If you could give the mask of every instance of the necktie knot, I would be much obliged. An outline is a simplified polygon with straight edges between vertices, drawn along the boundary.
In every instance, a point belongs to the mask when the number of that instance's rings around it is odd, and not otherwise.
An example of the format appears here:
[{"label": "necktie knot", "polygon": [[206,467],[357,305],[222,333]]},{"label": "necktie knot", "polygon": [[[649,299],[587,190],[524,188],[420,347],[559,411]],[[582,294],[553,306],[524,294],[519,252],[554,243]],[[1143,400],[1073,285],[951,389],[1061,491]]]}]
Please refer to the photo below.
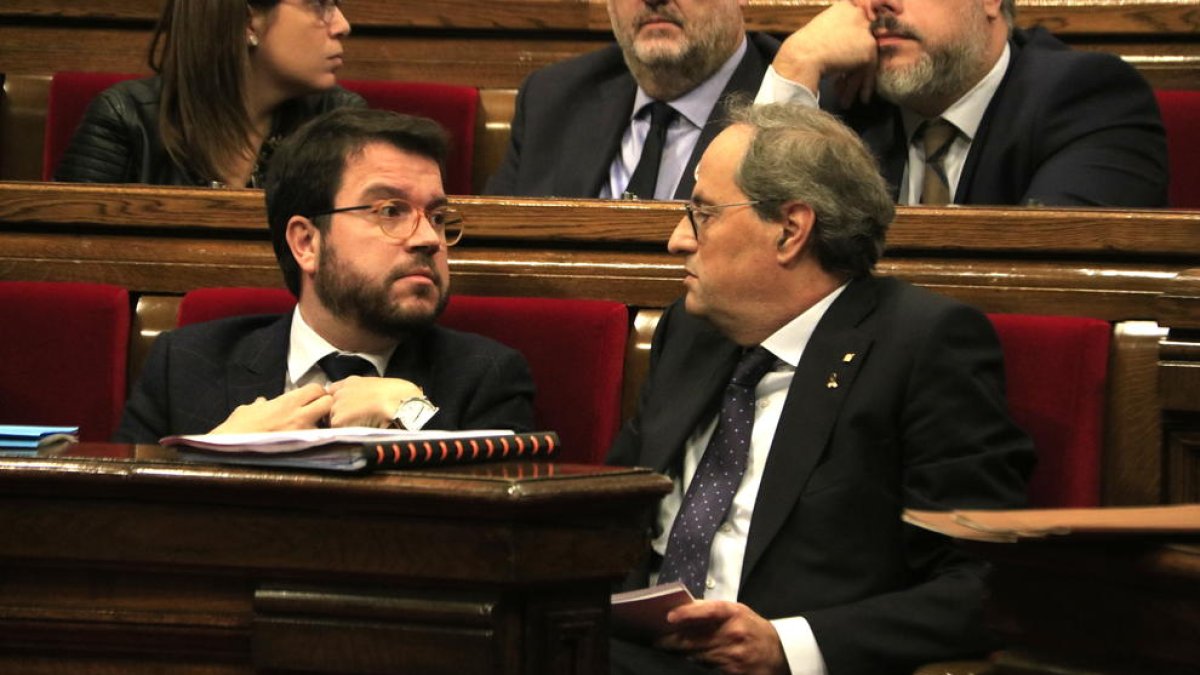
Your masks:
[{"label": "necktie knot", "polygon": [[771,352],[761,346],[757,346],[744,352],[735,369],[731,382],[732,384],[744,387],[751,387],[756,386],[758,382],[775,364],[779,360]]},{"label": "necktie knot", "polygon": [[375,366],[365,358],[353,355],[334,353],[330,353],[318,361],[318,365],[326,375],[330,382],[336,382],[351,376],[378,376]]}]

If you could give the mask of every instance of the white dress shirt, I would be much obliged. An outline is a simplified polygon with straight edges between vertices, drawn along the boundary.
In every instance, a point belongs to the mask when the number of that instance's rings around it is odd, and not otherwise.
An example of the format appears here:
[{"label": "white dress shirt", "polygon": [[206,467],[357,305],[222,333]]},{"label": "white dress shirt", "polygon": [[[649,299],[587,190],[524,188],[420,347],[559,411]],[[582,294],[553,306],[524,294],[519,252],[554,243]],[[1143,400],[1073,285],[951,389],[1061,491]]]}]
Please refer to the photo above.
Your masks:
[{"label": "white dress shirt", "polygon": [[285,393],[314,382],[324,386],[328,384],[328,378],[318,364],[320,359],[331,353],[344,353],[364,358],[373,364],[378,374],[382,377],[386,371],[387,364],[395,350],[396,344],[382,353],[341,352],[314,331],[304,320],[297,305],[294,310],[290,331],[288,355],[284,389]]},{"label": "white dress shirt", "polygon": [[[667,102],[678,114],[669,126],[661,158],[655,192],[655,200],[672,200],[703,128],[709,119],[729,81],[746,52],[747,44],[744,36],[737,49],[717,71],[700,85],[676,99]],[[619,152],[610,166],[609,179],[601,188],[599,198],[616,198],[622,196],[639,161],[651,125],[649,113],[637,115],[654,100],[639,86],[637,90],[629,124],[622,138]]]},{"label": "white dress shirt", "polygon": [[[828,308],[847,286],[843,285],[764,340],[761,344],[782,362],[760,380],[755,390],[755,412],[746,471],[734,496],[726,522],[721,525],[714,537],[706,582],[705,599],[737,601],[744,555],[756,498],[771,446],[796,368],[816,326]],[[652,547],[661,556],[665,552],[671,529],[687,489],[716,426],[716,415],[691,435],[685,446],[682,476],[674,478],[674,490],[660,502],[658,518],[662,533],[652,541]],[[824,661],[807,620],[802,617],[790,617],[771,621],[779,634],[792,675],[826,675]]]}]

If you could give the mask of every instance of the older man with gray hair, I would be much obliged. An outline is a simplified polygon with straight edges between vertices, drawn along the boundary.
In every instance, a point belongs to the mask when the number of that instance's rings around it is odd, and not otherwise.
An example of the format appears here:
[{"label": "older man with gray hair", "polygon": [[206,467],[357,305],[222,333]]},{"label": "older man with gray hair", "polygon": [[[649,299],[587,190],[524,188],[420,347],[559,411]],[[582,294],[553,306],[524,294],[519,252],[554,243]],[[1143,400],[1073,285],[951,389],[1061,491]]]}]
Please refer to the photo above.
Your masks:
[{"label": "older man with gray hair", "polygon": [[734,108],[731,124],[711,143],[697,167],[695,190],[667,246],[683,259],[685,297],[665,311],[652,342],[650,370],[635,417],[622,432],[608,456],[612,464],[649,466],[674,478],[675,488],[658,507],[648,565],[632,574],[628,587],[681,580],[699,600],[669,613],[672,630],[651,645],[613,641],[614,672],[836,673],[906,673],[922,662],[982,653],[993,645],[980,620],[985,565],[955,549],[948,539],[902,523],[902,509],[1007,508],[1022,505],[1033,446],[1006,414],[1000,346],[987,318],[977,310],[892,278],[873,275],[895,209],[873,159],[856,135],[823,111],[792,104]]}]

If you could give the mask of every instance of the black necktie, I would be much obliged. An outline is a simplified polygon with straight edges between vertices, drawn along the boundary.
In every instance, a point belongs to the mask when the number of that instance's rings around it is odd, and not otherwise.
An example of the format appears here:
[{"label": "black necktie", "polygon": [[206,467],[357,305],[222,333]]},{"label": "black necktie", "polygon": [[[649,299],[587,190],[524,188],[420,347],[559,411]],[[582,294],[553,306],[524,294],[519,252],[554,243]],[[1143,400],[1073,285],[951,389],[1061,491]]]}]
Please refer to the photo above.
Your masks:
[{"label": "black necktie", "polygon": [[725,390],[716,428],[698,465],[673,524],[660,570],[659,583],[681,580],[697,598],[703,597],[713,538],[726,517],[747,465],[754,415],[754,391],[758,382],[778,360],[761,345],[745,353],[739,362],[732,378]]},{"label": "black necktie", "polygon": [[630,179],[625,192],[647,200],[654,199],[662,153],[664,148],[668,128],[676,115],[676,111],[667,104],[660,101],[653,101],[650,105],[651,124],[636,168]]},{"label": "black necktie", "polygon": [[354,375],[363,376],[378,376],[375,366],[368,360],[358,356],[335,353],[330,353],[318,361],[318,365],[324,372],[331,383],[336,382]]}]

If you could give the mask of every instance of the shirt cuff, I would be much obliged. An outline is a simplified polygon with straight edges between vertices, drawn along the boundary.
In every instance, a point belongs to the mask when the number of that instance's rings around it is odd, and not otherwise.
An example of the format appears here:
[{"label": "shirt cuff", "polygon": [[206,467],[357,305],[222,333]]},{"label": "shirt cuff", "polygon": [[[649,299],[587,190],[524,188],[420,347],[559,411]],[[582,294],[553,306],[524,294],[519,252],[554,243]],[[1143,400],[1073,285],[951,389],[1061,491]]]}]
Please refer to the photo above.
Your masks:
[{"label": "shirt cuff", "polygon": [[770,621],[779,635],[791,675],[828,675],[824,660],[810,626],[805,617],[791,617]]},{"label": "shirt cuff", "polygon": [[772,66],[768,66],[755,99],[754,104],[785,103],[796,103],[812,107],[818,107],[819,101],[819,96],[804,85],[787,79],[781,76]]}]

